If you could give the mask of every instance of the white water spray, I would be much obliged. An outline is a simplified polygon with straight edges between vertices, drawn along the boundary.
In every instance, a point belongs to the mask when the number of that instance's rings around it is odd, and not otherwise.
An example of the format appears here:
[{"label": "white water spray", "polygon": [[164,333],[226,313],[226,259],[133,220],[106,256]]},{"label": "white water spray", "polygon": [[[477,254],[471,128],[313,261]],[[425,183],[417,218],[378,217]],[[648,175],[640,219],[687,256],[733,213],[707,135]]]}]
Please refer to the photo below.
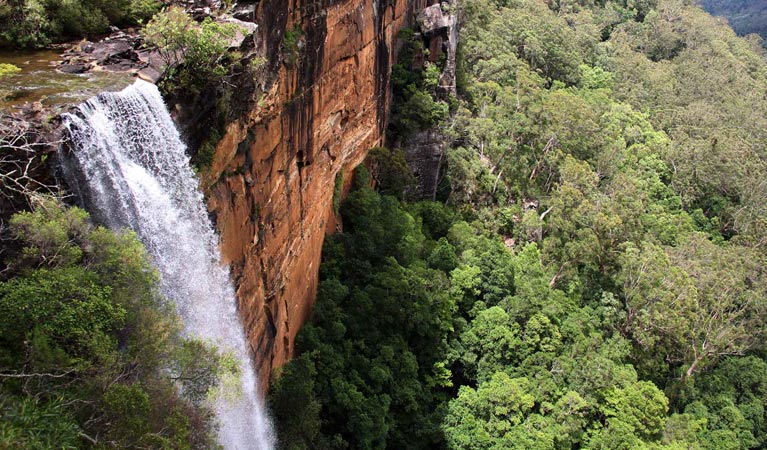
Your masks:
[{"label": "white water spray", "polygon": [[128,227],[135,231],[150,253],[161,275],[161,286],[165,295],[175,302],[187,335],[215,343],[220,349],[237,356],[242,372],[235,394],[222,392],[212,404],[219,421],[219,442],[228,450],[269,450],[273,448],[273,436],[269,420],[258,397],[256,376],[236,308],[236,300],[227,268],[221,265],[217,236],[210,223],[196,177],[190,167],[184,146],[156,86],[140,80],[118,93],[104,93],[79,106],[78,113],[65,115],[65,122],[74,143],[73,155],[68,160],[69,169],[82,181],[79,187],[93,215],[112,228]]}]

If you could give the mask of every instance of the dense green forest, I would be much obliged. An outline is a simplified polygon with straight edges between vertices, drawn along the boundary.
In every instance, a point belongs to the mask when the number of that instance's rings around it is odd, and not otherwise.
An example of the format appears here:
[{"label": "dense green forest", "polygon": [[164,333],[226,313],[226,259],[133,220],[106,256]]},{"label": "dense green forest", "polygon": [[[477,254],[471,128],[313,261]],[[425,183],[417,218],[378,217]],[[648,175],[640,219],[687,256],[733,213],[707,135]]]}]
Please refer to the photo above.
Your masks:
[{"label": "dense green forest", "polygon": [[[436,94],[441,62],[429,63],[420,33],[404,29],[399,62],[392,68],[393,102],[389,133],[396,137],[437,126],[449,142],[437,201],[409,201],[404,194],[412,176],[400,149],[373,148],[366,165],[355,170],[351,194],[335,204],[345,231],[326,238],[313,319],[298,333],[296,358],[277,372],[269,397],[282,449],[563,449],[732,450],[767,448],[767,99],[767,63],[760,41],[742,38],[688,0],[462,0],[457,98]],[[3,220],[0,275],[0,448],[212,448],[215,424],[203,402],[225,376],[237,376],[230,360],[207,343],[183,338],[174,308],[158,291],[158,277],[134,233],[95,226],[84,211],[36,194],[25,199],[30,209]],[[84,1],[24,0],[0,5],[0,45],[39,47],[53,41],[102,33],[111,24],[139,24],[160,8],[154,0]],[[148,26],[144,35],[172,56],[188,50],[187,73],[178,75],[178,88],[190,90],[222,73],[223,41],[203,39],[211,33],[232,34],[208,21],[195,26],[171,8]],[[710,1],[705,6],[725,15],[760,17],[743,3]],[[161,39],[176,22],[191,24],[178,49]],[[741,32],[763,31],[747,22]]]},{"label": "dense green forest", "polygon": [[759,0],[701,0],[700,4],[713,15],[726,17],[732,27],[738,34],[743,35],[754,33],[759,35],[763,38],[767,38],[767,4]]},{"label": "dense green forest", "polygon": [[765,340],[767,312],[767,162],[767,63],[759,43],[737,37],[733,31],[687,0],[462,0],[458,98],[440,100],[434,90],[434,67],[412,56],[423,48],[416,33],[401,33],[408,42],[393,73],[394,102],[390,133],[407,133],[437,124],[450,141],[438,202],[406,202],[402,193],[410,177],[399,150],[375,149],[367,166],[356,171],[353,191],[340,207],[345,232],[329,237],[324,247],[320,289],[311,322],[298,334],[296,358],[282,369],[269,394],[282,449],[384,448],[509,449],[747,449],[767,446],[767,370]]},{"label": "dense green forest", "polygon": [[37,450],[89,448],[157,448],[174,449],[215,448],[213,414],[203,404],[225,375],[237,375],[229,357],[204,341],[183,338],[174,307],[158,291],[158,276],[134,233],[127,231],[114,232],[92,224],[86,212],[74,207],[66,207],[53,198],[32,196],[33,211],[14,214],[3,229],[3,264],[0,282],[0,448]]},{"label": "dense green forest", "polygon": [[160,10],[162,3],[158,0],[7,0],[0,3],[0,47],[19,48],[41,48],[53,43],[74,39],[91,38],[108,32],[110,26],[128,26],[140,24],[149,19]]}]

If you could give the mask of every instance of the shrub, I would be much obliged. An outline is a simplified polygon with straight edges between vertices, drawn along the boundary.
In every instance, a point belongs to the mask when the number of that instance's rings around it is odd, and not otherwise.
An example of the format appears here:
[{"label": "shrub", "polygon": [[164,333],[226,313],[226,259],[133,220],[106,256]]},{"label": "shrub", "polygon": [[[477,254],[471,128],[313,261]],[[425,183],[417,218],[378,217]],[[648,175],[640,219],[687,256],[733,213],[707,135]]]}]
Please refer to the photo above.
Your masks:
[{"label": "shrub", "polygon": [[228,70],[226,63],[230,39],[237,34],[239,27],[233,24],[215,22],[208,17],[198,25],[182,8],[173,6],[156,15],[144,28],[143,35],[148,43],[157,47],[164,62],[167,77],[177,76],[181,88],[197,91],[210,81],[219,80],[227,74]]},{"label": "shrub", "polygon": [[6,8],[0,16],[0,46],[26,47],[39,48],[49,44],[52,31],[51,21],[45,5],[37,0],[27,0],[13,3],[10,7]]},{"label": "shrub", "polygon": [[19,48],[41,48],[53,42],[61,42],[69,39],[91,37],[107,31],[110,25],[124,26],[138,24],[148,19],[160,9],[161,3],[157,0],[14,0],[0,5],[0,46],[9,46]]},{"label": "shrub", "polygon": [[375,181],[377,191],[384,195],[390,195],[402,199],[407,188],[413,185],[415,181],[412,170],[408,163],[402,150],[398,149],[391,150],[384,147],[375,147],[370,150],[366,160],[366,164],[370,169],[371,175]]},{"label": "shrub", "polygon": [[[21,69],[15,65],[9,64],[0,63],[0,79],[17,73],[21,71]],[[0,89],[0,100],[2,100],[10,94],[10,90]]]},{"label": "shrub", "polygon": [[9,221],[9,236],[13,243],[2,250],[10,263],[0,282],[0,448],[59,449],[94,448],[212,448],[212,413],[199,402],[239,376],[239,368],[229,354],[221,354],[214,345],[181,337],[177,316],[158,290],[158,275],[151,266],[145,250],[132,231],[113,232],[90,224],[87,213],[77,208],[65,208],[51,200],[43,200],[33,212],[17,214]]},{"label": "shrub", "polygon": [[20,72],[21,70],[20,68],[14,65],[10,64],[0,63],[0,78],[1,78]]},{"label": "shrub", "polygon": [[127,13],[130,22],[140,24],[147,20],[151,19],[154,15],[160,11],[162,4],[157,0],[132,0],[130,3]]},{"label": "shrub", "polygon": [[293,28],[285,31],[282,42],[285,59],[289,66],[294,65],[298,58],[299,54],[299,41],[303,34],[303,30],[297,25]]}]

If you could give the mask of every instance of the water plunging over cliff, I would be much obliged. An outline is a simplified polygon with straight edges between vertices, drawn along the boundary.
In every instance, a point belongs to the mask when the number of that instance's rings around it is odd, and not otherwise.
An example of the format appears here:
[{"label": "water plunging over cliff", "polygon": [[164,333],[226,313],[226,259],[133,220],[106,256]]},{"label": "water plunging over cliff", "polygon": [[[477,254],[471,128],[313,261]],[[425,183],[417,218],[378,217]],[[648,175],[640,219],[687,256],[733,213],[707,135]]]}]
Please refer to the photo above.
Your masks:
[{"label": "water plunging over cliff", "polygon": [[112,228],[129,227],[135,231],[150,253],[161,275],[163,293],[174,302],[183,321],[185,333],[217,344],[219,348],[236,355],[242,370],[240,385],[218,396],[213,405],[220,423],[219,442],[227,449],[271,449],[273,439],[270,424],[258,397],[257,383],[242,327],[238,319],[235,296],[227,268],[221,265],[217,237],[209,220],[198,185],[178,133],[156,87],[140,80],[120,92],[100,94],[78,107],[78,114],[65,115],[65,124],[70,132],[75,148],[67,163],[69,171],[76,172],[80,191],[93,215]]}]

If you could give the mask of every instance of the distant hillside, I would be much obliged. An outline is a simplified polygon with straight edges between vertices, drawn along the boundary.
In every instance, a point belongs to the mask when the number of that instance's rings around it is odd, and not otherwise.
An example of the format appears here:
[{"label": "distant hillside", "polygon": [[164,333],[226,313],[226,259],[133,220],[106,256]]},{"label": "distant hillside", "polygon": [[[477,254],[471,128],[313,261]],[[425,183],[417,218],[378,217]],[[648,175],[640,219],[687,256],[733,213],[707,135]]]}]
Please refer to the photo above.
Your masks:
[{"label": "distant hillside", "polygon": [[709,12],[714,15],[726,17],[735,31],[741,35],[756,33],[767,39],[767,1],[763,0],[700,0],[701,5]]}]

